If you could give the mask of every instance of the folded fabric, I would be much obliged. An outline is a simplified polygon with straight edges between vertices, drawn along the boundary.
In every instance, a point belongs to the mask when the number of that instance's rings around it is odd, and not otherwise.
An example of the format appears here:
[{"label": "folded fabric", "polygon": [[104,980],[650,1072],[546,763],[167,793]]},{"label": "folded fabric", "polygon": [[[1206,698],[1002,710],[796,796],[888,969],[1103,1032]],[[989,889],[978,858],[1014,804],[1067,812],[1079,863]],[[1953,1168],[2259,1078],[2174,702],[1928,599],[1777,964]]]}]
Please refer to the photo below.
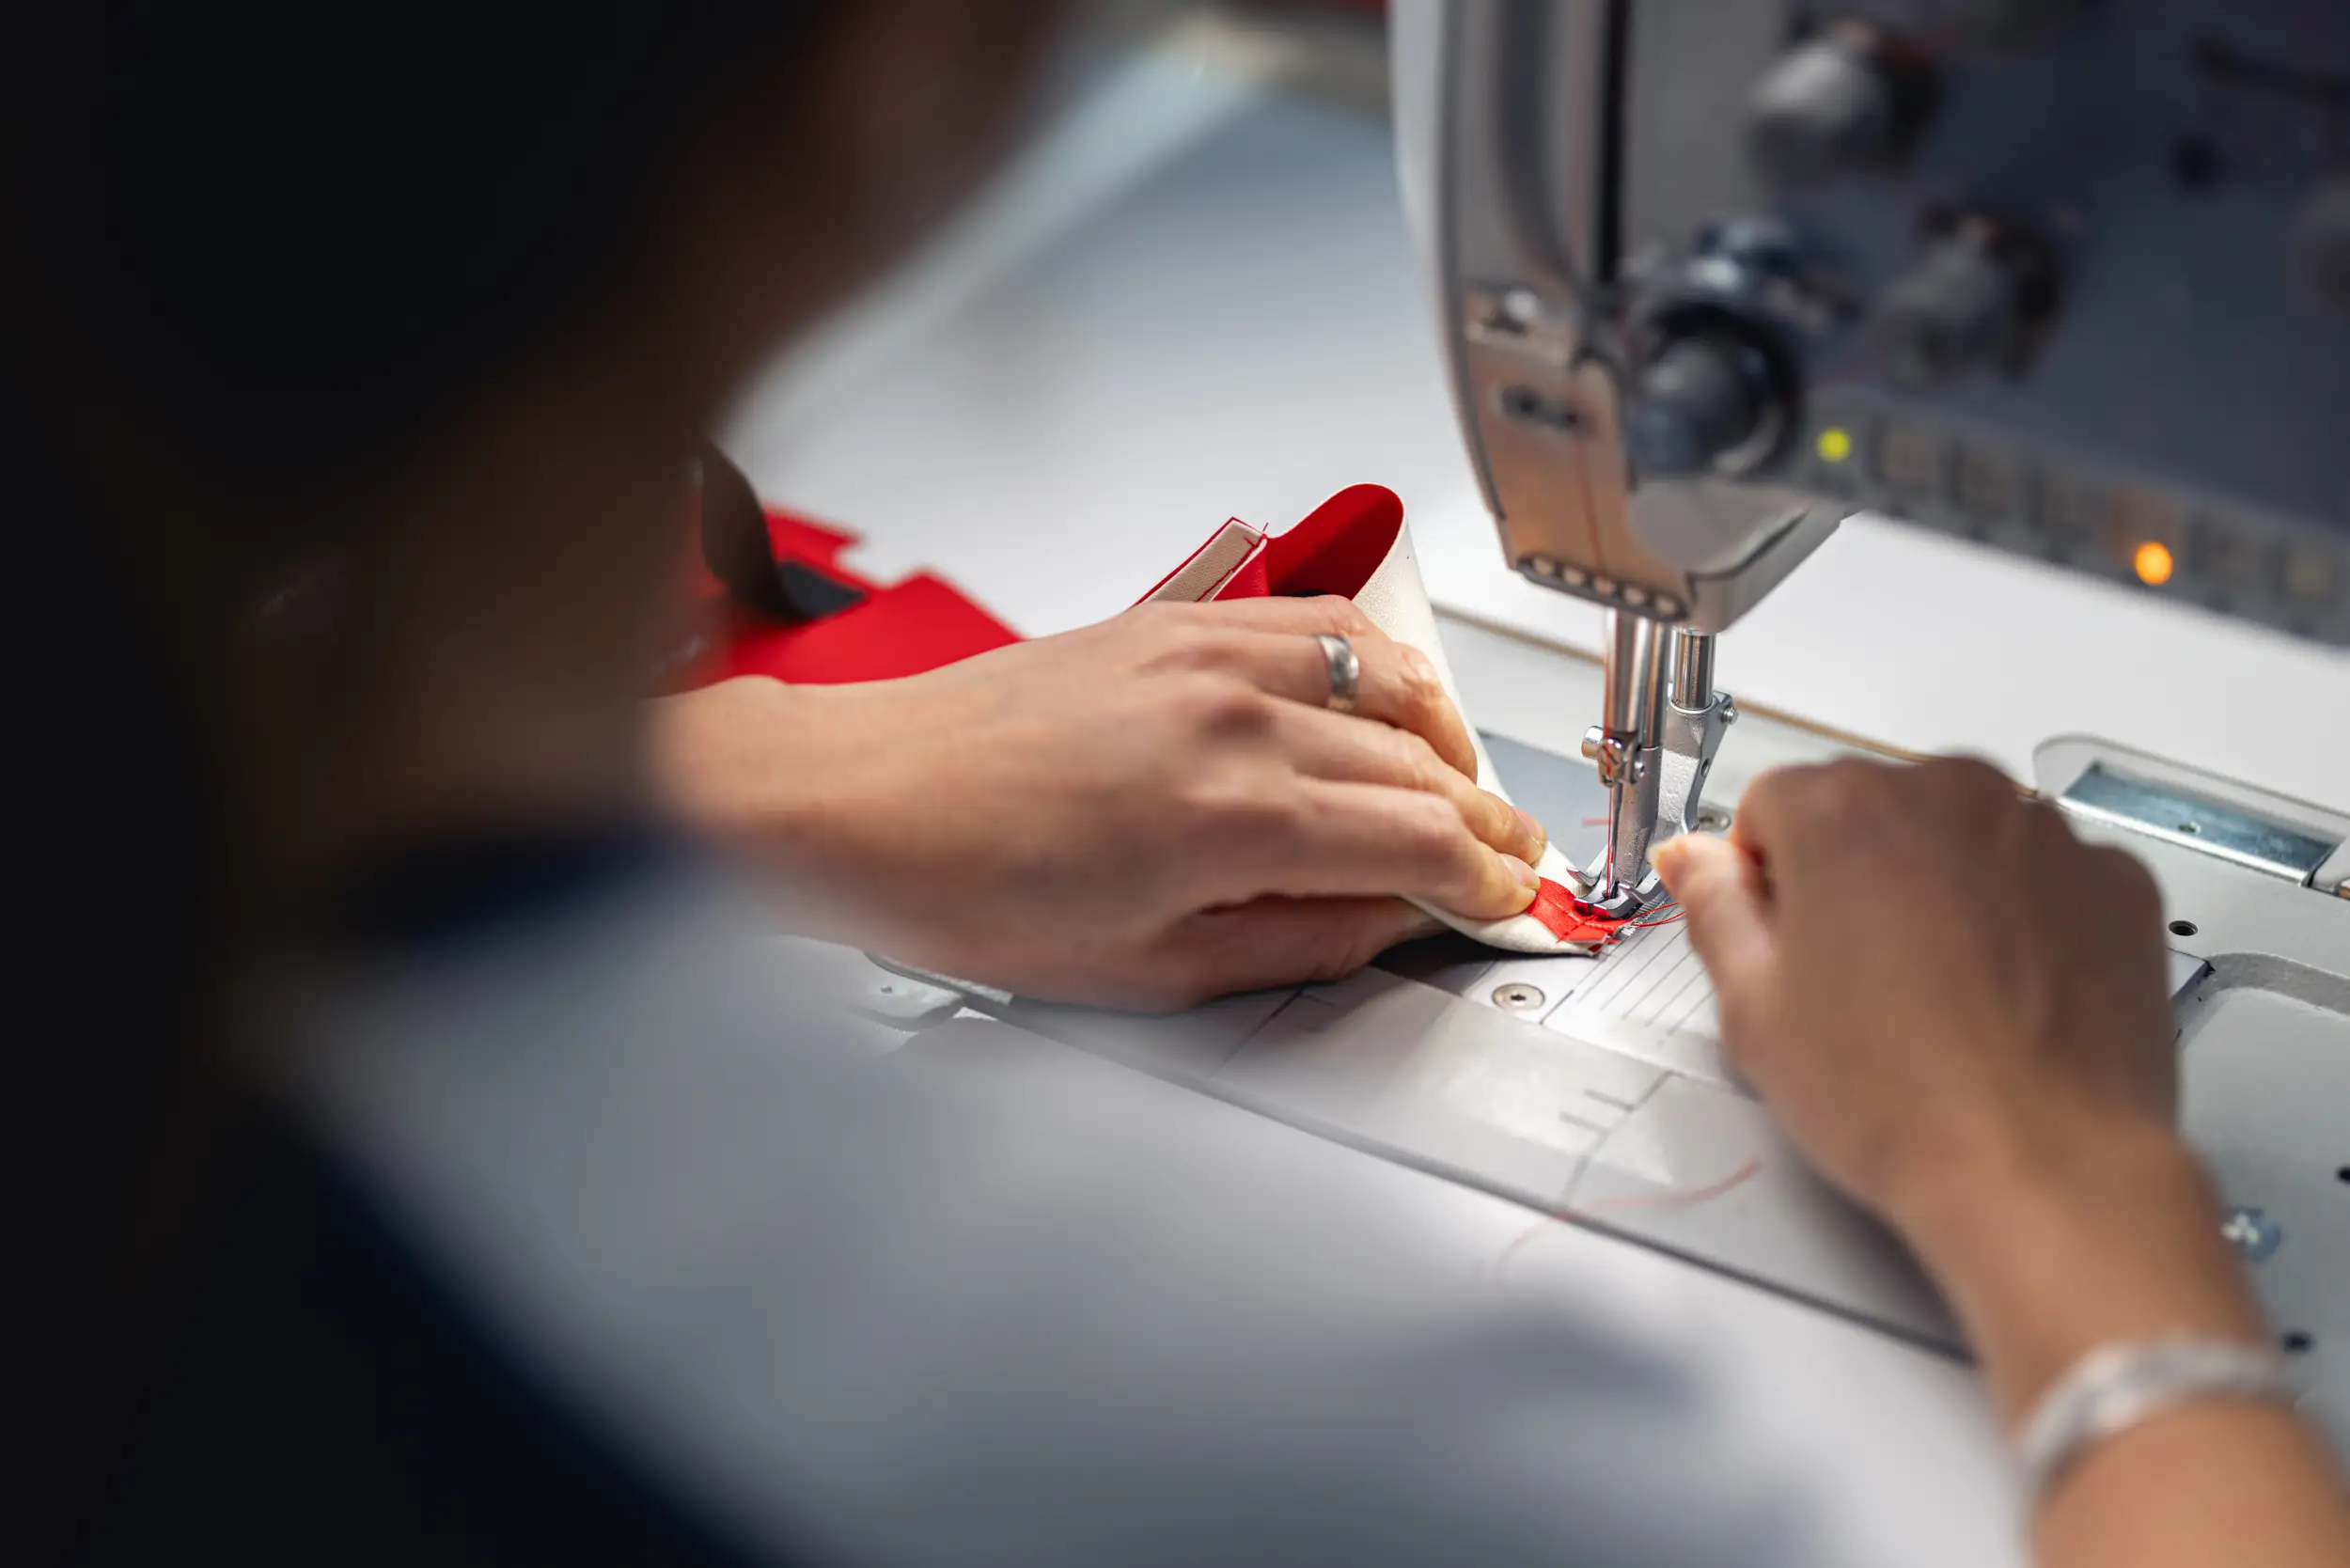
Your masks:
[{"label": "folded fabric", "polygon": [[[1341,490],[1285,534],[1270,535],[1232,518],[1144,597],[1142,602],[1205,602],[1272,596],[1338,595],[1351,599],[1381,633],[1427,655],[1455,706],[1460,698],[1413,549],[1401,499],[1385,487],[1364,484]],[[1546,847],[1536,869],[1544,880],[1532,907],[1521,914],[1495,921],[1469,920],[1424,904],[1420,906],[1455,930],[1494,947],[1528,953],[1588,951],[1613,939],[1623,924],[1581,902],[1589,884],[1554,844]],[[1472,729],[1480,788],[1509,799],[1484,747]]]}]

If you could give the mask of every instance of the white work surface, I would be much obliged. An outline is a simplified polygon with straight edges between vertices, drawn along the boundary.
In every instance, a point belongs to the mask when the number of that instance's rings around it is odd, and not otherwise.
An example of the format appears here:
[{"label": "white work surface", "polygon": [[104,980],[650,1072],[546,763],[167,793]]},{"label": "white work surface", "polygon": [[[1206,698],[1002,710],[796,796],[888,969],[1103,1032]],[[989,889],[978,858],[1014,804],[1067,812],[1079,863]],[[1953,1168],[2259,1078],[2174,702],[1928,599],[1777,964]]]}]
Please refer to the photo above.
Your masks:
[{"label": "white work surface", "polygon": [[[1375,479],[1403,495],[1430,588],[1446,612],[1574,648],[1595,647],[1596,613],[1506,574],[1461,450],[1394,193],[1386,128],[1375,115],[1279,89],[1283,47],[1194,41],[1116,71],[940,246],[770,376],[740,408],[726,440],[763,494],[864,533],[859,567],[885,579],[922,565],[941,570],[1026,634],[1055,633],[1122,609],[1229,514],[1277,528],[1346,483]],[[2338,807],[2350,799],[2350,657],[1866,517],[1855,521],[1720,646],[1722,681],[1743,698],[1901,747],[1971,750],[2029,779],[2031,748],[2053,734],[2083,730]],[[1510,1265],[1567,1309],[1620,1316],[1668,1345],[1724,1403],[1772,1434],[1777,1458],[1818,1480],[1822,1520],[1851,1563],[1982,1565],[2018,1561],[2011,1490],[1990,1423],[1966,1369],[1782,1299],[1586,1231],[1556,1226]],[[1559,749],[1595,715],[1549,711],[1539,696],[1549,653],[1472,631],[1454,651],[1472,719]],[[1525,1230],[1525,1210],[1433,1181],[1429,1201],[1455,1214],[1465,1255],[1486,1255]],[[1660,1477],[1660,1496],[1706,1482]]]}]

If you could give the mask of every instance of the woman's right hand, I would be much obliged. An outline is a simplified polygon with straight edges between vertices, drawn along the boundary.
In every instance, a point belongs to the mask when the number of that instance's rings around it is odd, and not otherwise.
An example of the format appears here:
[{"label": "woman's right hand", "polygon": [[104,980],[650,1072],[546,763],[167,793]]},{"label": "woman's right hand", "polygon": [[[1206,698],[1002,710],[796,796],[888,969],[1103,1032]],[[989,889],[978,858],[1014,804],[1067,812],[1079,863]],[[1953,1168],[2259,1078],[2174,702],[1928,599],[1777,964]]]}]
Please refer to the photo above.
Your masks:
[{"label": "woman's right hand", "polygon": [[[2024,799],[2002,775],[1978,762],[1944,760],[1909,767],[1849,760],[1767,775],[1747,788],[1730,838],[1678,839],[1656,857],[1686,910],[1691,941],[1716,980],[1726,1053],[1823,1175],[1899,1228],[1961,1306],[2005,1288],[2035,1226],[2069,1230],[2083,1276],[2023,1320],[2022,1356],[1991,1367],[2004,1406],[2018,1411],[2077,1354],[2107,1338],[2189,1326],[2256,1339],[2261,1332],[2199,1172],[2173,1129],[2177,1078],[2157,889],[2141,865],[2118,850],[2080,843],[2053,807]],[[2169,1241],[2117,1256],[2110,1240],[2149,1241],[2161,1231]]]},{"label": "woman's right hand", "polygon": [[[2004,777],[1982,764],[1948,760],[1902,768],[1850,760],[1767,775],[1747,788],[1730,837],[1679,839],[1656,855],[1718,992],[1725,1053],[1823,1175],[1892,1223],[1944,1290],[1979,1354],[1996,1407],[2013,1425],[2085,1354],[2108,1344],[2189,1333],[2264,1345],[2267,1333],[2201,1167],[2173,1128],[2177,1076],[2157,889],[2143,867],[2117,850],[2081,844],[2053,808],[2023,799]],[[2350,1561],[2350,1517],[2322,1445],[2281,1407],[2207,1401],[2179,1406],[2095,1446],[2068,1474],[2035,1521],[2039,1560],[2052,1568],[2256,1561],[2278,1567]]]},{"label": "woman's right hand", "polygon": [[1691,939],[1716,978],[1727,1048],[1821,1170],[1857,1200],[1899,1220],[1946,1203],[1945,1184],[2052,1168],[2080,1147],[2170,1142],[2177,1090],[2157,892],[2146,870],[2123,852],[2080,843],[2053,807],[2027,800],[1994,768],[1959,760],[1895,767],[1853,760],[1765,775],[1747,790],[1729,839],[1685,839],[1664,848],[1657,864],[1687,910]]}]

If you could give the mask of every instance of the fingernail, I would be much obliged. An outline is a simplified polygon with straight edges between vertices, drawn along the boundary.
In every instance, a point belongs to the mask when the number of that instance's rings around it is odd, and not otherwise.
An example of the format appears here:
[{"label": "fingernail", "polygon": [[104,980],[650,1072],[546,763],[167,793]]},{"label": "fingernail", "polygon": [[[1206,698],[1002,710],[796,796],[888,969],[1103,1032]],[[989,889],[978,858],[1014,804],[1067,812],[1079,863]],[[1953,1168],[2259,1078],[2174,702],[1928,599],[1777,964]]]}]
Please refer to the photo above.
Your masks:
[{"label": "fingernail", "polygon": [[1540,891],[1541,876],[1530,864],[1513,855],[1504,855],[1499,857],[1521,887],[1529,892]]},{"label": "fingernail", "polygon": [[1677,876],[1687,852],[1684,841],[1676,839],[1655,848],[1652,853],[1651,861],[1653,868],[1668,884]]},{"label": "fingernail", "polygon": [[1537,854],[1549,843],[1547,833],[1541,822],[1524,808],[1512,806],[1512,808],[1527,831],[1534,840]]}]

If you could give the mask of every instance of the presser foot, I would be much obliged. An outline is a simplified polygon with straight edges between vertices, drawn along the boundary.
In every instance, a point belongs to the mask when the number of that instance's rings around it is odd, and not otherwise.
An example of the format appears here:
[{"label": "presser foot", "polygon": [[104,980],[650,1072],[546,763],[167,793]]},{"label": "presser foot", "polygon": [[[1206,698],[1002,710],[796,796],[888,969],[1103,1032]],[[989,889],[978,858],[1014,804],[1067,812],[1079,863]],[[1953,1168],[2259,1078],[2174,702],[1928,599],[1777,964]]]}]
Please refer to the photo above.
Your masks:
[{"label": "presser foot", "polygon": [[1658,902],[1669,899],[1653,869],[1648,870],[1637,884],[1628,886],[1620,882],[1603,891],[1601,880],[1595,874],[1591,883],[1591,891],[1583,896],[1585,902],[1611,918],[1629,918]]}]

